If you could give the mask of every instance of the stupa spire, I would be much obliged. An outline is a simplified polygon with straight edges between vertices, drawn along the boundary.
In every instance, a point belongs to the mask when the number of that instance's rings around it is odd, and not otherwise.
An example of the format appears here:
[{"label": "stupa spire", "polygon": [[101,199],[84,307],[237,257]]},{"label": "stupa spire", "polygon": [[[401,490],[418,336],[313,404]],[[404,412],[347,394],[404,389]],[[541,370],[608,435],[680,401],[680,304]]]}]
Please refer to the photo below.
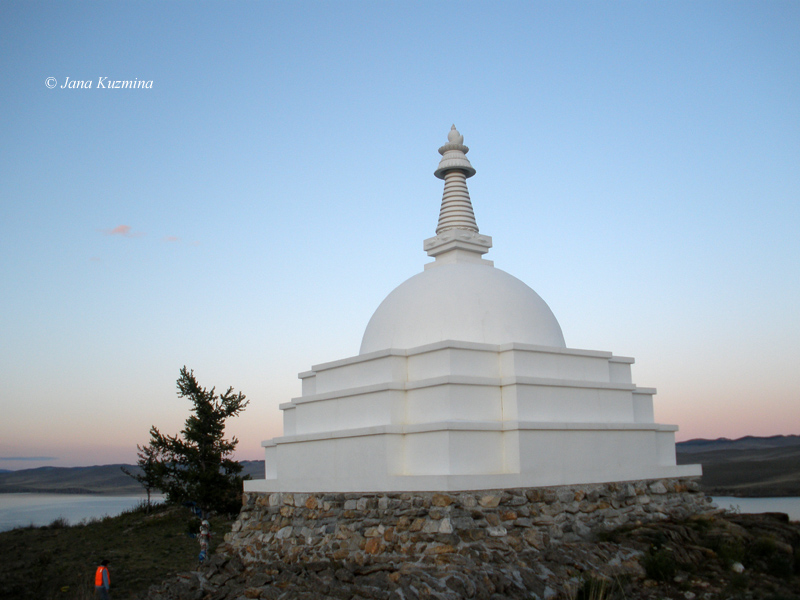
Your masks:
[{"label": "stupa spire", "polygon": [[427,264],[426,268],[436,265],[457,262],[474,262],[491,265],[494,263],[481,258],[492,245],[491,237],[479,234],[479,232],[467,186],[466,179],[475,175],[476,171],[466,156],[470,149],[463,144],[464,139],[453,124],[448,135],[448,142],[438,150],[442,157],[434,175],[445,182],[438,223],[435,237],[424,240],[424,250],[437,261]]},{"label": "stupa spire", "polygon": [[448,135],[448,143],[439,148],[442,158],[437,169],[434,174],[437,178],[443,179],[445,184],[438,224],[436,230],[437,235],[449,229],[464,229],[476,232],[479,231],[475,218],[466,182],[466,179],[477,173],[466,156],[469,148],[463,144],[464,139],[453,124]]}]

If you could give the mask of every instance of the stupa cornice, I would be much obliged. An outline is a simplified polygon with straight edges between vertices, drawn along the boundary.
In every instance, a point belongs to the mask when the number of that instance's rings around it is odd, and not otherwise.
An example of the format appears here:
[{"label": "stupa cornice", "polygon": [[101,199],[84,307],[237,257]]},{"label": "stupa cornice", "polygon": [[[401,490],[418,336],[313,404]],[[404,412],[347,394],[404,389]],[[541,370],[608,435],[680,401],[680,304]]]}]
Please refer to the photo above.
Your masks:
[{"label": "stupa cornice", "polygon": [[469,342],[449,339],[441,341],[407,349],[386,349],[312,365],[312,369],[298,374],[298,378],[302,379],[311,378],[323,371],[357,363],[365,363],[389,357],[401,357],[414,356],[444,349],[453,349],[480,352],[491,352],[504,353],[513,351],[534,352],[538,354],[550,354],[607,359],[609,363],[635,364],[635,358],[615,355],[611,352],[576,348],[567,348],[520,343],[516,342],[497,345],[485,343]]},{"label": "stupa cornice", "polygon": [[446,230],[435,236],[424,240],[423,249],[437,261],[425,265],[426,269],[432,266],[457,262],[467,262],[478,263],[492,266],[494,262],[482,258],[483,254],[487,253],[492,246],[492,237],[469,230],[456,228]]}]

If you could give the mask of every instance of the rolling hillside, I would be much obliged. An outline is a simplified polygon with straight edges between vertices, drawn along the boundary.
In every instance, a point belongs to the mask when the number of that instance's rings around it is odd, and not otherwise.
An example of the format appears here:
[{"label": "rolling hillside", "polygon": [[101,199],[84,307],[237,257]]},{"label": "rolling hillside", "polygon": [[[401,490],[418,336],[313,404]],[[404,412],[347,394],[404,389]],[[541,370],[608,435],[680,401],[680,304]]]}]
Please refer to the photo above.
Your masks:
[{"label": "rolling hillside", "polygon": [[[120,467],[125,467],[134,473],[138,472],[138,466],[114,464],[97,466],[65,468],[61,467],[45,467],[0,473],[0,493],[58,493],[124,495],[138,495],[144,493],[143,486],[122,472]],[[251,475],[251,478],[264,478],[264,461],[243,461],[243,473]]]},{"label": "rolling hillside", "polygon": [[700,463],[704,467],[701,484],[706,492],[715,495],[738,496],[743,497],[800,496],[800,436],[776,436],[761,438],[749,436],[735,440],[723,438],[715,440],[692,440],[676,444],[678,464]]}]

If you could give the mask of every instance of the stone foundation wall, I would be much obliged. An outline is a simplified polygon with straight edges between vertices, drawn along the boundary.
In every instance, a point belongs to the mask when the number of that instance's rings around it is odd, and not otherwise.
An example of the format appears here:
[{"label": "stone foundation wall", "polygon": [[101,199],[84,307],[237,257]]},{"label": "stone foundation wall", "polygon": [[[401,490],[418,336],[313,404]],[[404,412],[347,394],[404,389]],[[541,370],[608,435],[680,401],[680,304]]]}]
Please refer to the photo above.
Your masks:
[{"label": "stone foundation wall", "polygon": [[237,555],[246,563],[276,561],[286,562],[349,561],[361,564],[376,562],[425,560],[439,562],[455,561],[459,555],[476,559],[489,559],[494,551],[503,553],[541,550],[552,544],[592,539],[598,532],[629,524],[684,517],[711,510],[710,499],[700,492],[695,479],[663,479],[617,483],[448,493],[420,492],[398,493],[247,493],[238,519],[225,538],[225,552]]}]

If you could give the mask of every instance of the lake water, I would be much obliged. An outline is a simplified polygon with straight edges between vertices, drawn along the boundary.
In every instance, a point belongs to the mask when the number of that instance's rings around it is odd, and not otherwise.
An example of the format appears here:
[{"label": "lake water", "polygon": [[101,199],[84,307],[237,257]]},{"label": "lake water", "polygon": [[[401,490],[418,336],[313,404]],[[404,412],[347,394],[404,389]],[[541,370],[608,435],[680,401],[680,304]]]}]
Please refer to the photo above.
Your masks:
[{"label": "lake water", "polygon": [[787,513],[791,521],[800,521],[800,497],[747,498],[727,497],[712,497],[713,501],[719,508],[732,509],[742,513],[755,513],[774,512]]},{"label": "lake water", "polygon": [[[138,505],[146,500],[146,496],[113,496],[21,493],[19,494],[0,494],[0,531],[5,531],[19,527],[48,525],[58,518],[65,518],[69,524],[76,524],[82,521],[105,516],[115,516]],[[159,502],[163,497],[157,496],[152,499]]]},{"label": "lake water", "polygon": [[[117,515],[136,506],[145,500],[145,496],[111,496],[44,494],[0,494],[0,531],[6,531],[17,527],[50,525],[55,519],[62,517],[72,524],[91,519]],[[800,520],[800,497],[761,498],[713,497],[714,502],[719,508],[733,509],[743,513],[780,512],[788,514],[791,520]],[[163,498],[159,496],[153,499],[159,501]]]}]

